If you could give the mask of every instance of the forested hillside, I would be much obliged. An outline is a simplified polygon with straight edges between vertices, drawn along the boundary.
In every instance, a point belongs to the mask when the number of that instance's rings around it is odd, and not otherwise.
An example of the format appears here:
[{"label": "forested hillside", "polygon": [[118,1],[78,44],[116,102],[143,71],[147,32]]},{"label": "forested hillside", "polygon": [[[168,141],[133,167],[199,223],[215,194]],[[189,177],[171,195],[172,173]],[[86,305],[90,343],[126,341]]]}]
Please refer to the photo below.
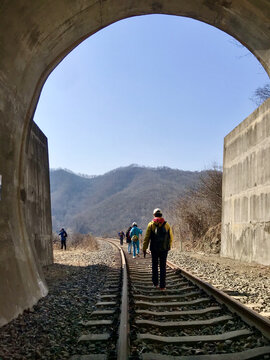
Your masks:
[{"label": "forested hillside", "polygon": [[62,227],[69,228],[77,232],[86,233],[91,233],[95,235],[114,235],[118,231],[127,228],[134,220],[144,229],[152,217],[152,212],[155,207],[159,207],[163,209],[166,215],[166,209],[183,191],[188,186],[197,182],[200,173],[196,172],[177,170],[165,167],[161,168],[149,168],[133,165],[126,167],[118,168],[103,175],[90,178],[80,176],[65,170],[51,170],[50,174],[51,182],[52,215],[53,221],[53,229],[57,230]]}]

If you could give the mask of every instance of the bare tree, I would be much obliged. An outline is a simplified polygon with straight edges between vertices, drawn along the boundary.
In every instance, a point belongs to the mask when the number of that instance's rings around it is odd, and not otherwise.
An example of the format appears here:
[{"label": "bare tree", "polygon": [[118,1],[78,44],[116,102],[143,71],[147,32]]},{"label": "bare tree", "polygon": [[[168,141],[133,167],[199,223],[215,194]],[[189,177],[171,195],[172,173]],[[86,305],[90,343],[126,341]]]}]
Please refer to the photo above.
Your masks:
[{"label": "bare tree", "polygon": [[222,198],[222,172],[220,168],[215,165],[212,169],[202,172],[201,176],[197,185],[189,188],[175,203],[170,210],[170,217],[172,218],[174,225],[174,231],[180,242],[185,241],[195,244],[197,240],[203,237],[210,227],[217,225],[221,222]]},{"label": "bare tree", "polygon": [[251,99],[257,106],[259,106],[265,101],[269,98],[270,98],[270,84],[267,84],[262,87],[259,87],[255,90],[253,95]]},{"label": "bare tree", "polygon": [[[261,87],[258,87],[254,92],[251,98],[249,99],[252,101],[258,106],[259,106],[270,97],[270,84],[268,83]],[[230,40],[230,42],[235,46],[239,48],[241,48],[247,50],[247,51],[245,54],[238,57],[240,59],[247,56],[251,56],[252,55],[250,51],[248,51],[246,47],[235,39]]]}]

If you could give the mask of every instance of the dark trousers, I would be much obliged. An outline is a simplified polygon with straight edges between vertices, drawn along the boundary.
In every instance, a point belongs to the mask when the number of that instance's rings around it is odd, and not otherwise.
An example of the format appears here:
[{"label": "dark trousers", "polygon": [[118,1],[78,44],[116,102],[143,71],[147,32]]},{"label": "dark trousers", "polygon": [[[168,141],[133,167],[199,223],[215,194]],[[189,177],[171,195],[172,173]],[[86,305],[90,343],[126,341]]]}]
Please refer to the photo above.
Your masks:
[{"label": "dark trousers", "polygon": [[62,250],[64,246],[65,250],[66,250],[66,239],[61,239],[61,248]]},{"label": "dark trousers", "polygon": [[152,281],[154,285],[154,286],[158,286],[158,263],[160,267],[160,288],[165,288],[166,286],[166,262],[168,251],[164,250],[166,251],[151,251],[152,257]]}]

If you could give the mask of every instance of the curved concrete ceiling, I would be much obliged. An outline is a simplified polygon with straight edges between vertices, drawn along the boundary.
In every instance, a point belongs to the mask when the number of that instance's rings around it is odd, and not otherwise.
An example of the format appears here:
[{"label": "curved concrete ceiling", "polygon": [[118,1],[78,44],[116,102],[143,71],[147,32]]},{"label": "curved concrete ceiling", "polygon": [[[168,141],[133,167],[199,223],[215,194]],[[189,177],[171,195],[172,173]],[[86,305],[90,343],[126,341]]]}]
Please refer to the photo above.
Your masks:
[{"label": "curved concrete ceiling", "polygon": [[[168,14],[190,17],[210,24],[226,32],[234,37],[244,45],[255,55],[270,74],[270,4],[268,0],[249,1],[245,0],[194,0],[190,1],[182,0],[99,0],[81,0],[73,1],[61,0],[31,1],[15,0],[11,1],[3,1],[0,10],[0,43],[3,51],[1,60],[0,79],[7,82],[6,74],[14,85],[23,86],[28,94],[35,98],[33,108],[37,97],[33,92],[39,91],[47,76],[54,68],[73,48],[90,35],[114,22],[132,16],[157,13]],[[29,97],[24,99],[29,102]]]}]

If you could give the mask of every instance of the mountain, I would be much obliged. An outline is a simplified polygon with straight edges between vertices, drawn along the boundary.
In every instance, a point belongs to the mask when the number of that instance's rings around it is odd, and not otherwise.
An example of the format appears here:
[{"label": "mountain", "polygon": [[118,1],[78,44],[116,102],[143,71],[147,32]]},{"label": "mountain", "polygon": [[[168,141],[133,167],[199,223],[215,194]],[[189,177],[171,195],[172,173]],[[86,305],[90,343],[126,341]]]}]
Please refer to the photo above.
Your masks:
[{"label": "mountain", "polygon": [[152,216],[153,208],[160,207],[166,216],[166,209],[178,196],[182,194],[186,187],[197,182],[200,172],[196,172],[177,170],[166,167],[156,168],[142,167],[135,165],[129,166],[116,169],[100,176],[88,177],[77,175],[69,171],[63,170],[51,170],[50,174],[53,228],[55,231],[63,227],[82,233],[91,233],[95,235],[113,235],[120,230],[126,230],[133,221],[137,222],[139,227],[145,229]]}]

